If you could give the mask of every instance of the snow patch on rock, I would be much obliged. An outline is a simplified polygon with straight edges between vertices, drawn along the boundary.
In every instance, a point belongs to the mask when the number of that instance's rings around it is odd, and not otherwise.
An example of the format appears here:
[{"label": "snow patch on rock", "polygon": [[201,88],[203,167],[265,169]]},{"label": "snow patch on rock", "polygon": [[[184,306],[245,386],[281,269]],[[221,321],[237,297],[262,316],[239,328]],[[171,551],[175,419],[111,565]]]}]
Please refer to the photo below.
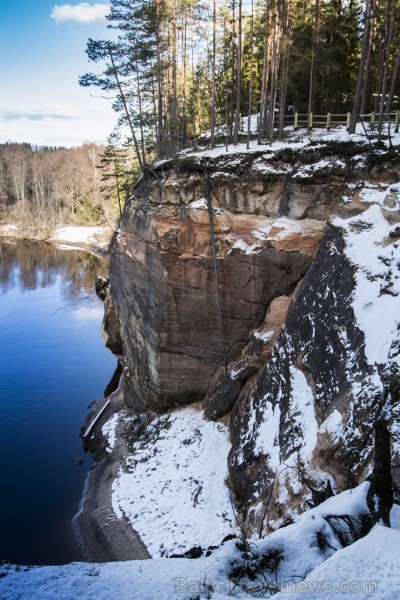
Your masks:
[{"label": "snow patch on rock", "polygon": [[108,441],[106,449],[107,453],[112,453],[115,446],[117,435],[116,430],[118,423],[120,419],[120,413],[116,413],[102,426],[102,434],[106,437]]},{"label": "snow patch on rock", "polygon": [[344,231],[346,243],[345,253],[356,269],[356,286],[353,299],[353,306],[358,326],[365,334],[365,353],[370,365],[385,364],[393,343],[397,338],[400,319],[399,307],[400,281],[399,263],[400,259],[400,244],[390,242],[391,227],[383,214],[380,206],[374,204],[361,214],[346,220],[336,217],[332,223]]}]

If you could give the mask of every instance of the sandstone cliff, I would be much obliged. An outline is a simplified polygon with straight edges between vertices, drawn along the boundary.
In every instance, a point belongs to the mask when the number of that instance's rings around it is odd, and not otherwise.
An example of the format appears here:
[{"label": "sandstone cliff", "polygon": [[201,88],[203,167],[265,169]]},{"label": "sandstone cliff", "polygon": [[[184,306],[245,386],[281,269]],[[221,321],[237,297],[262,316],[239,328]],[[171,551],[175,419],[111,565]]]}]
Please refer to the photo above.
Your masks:
[{"label": "sandstone cliff", "polygon": [[399,272],[400,158],[395,150],[373,156],[363,143],[326,141],[317,144],[301,142],[244,152],[222,150],[183,155],[172,161],[161,162],[142,178],[127,205],[111,251],[110,283],[112,299],[108,298],[106,327],[123,361],[127,405],[137,413],[158,413],[202,401],[206,419],[221,420],[230,427],[229,486],[233,502],[247,531],[264,533],[328,496],[363,481],[371,469],[374,421],[384,418],[391,426],[394,458],[399,454]]}]

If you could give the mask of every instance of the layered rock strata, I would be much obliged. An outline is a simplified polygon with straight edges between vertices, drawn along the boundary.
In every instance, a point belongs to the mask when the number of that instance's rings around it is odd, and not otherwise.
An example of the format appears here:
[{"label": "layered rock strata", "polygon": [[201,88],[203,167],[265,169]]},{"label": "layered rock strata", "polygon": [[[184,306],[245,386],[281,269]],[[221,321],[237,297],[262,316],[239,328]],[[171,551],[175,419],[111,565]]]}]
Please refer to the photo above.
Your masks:
[{"label": "layered rock strata", "polygon": [[[210,223],[204,191],[204,167],[195,166],[186,158],[183,164],[163,165],[156,172],[143,178],[126,207],[119,232],[113,245],[111,260],[111,281],[113,300],[121,325],[121,334],[124,341],[125,373],[128,405],[138,410],[150,409],[161,412],[171,407],[201,401],[225,353],[227,361],[238,357],[247,342],[250,331],[261,325],[271,302],[278,297],[290,295],[309,267],[320,240],[326,218],[341,197],[346,175],[346,164],[337,157],[308,169],[287,163],[279,156],[273,159],[257,154],[237,157],[229,162],[225,157],[207,166],[211,184],[211,195],[222,320],[221,324],[210,236]],[[243,171],[243,160],[248,168]]]},{"label": "layered rock strata", "polygon": [[[121,227],[112,246],[110,279],[112,295],[109,314],[120,329],[127,404],[137,411],[165,412],[177,406],[203,401],[205,418],[230,422],[232,448],[229,457],[229,486],[245,530],[262,534],[338,490],[349,488],[369,475],[373,454],[373,429],[377,418],[389,424],[395,457],[400,449],[399,367],[399,327],[395,304],[399,292],[399,213],[400,207],[399,156],[392,152],[380,158],[368,156],[364,146],[325,143],[317,146],[305,144],[244,154],[187,156],[157,165],[139,183],[124,212]],[[204,178],[209,177],[219,290],[216,283]]]}]

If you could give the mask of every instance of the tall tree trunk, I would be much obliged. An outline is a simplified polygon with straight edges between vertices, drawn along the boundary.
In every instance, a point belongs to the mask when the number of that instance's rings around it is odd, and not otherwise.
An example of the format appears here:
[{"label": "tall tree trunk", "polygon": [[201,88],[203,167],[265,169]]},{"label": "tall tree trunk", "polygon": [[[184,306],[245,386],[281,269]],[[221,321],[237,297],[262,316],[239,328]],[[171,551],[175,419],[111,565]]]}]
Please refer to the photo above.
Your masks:
[{"label": "tall tree trunk", "polygon": [[213,29],[212,52],[212,79],[211,102],[211,136],[210,141],[212,149],[215,145],[215,141],[214,136],[215,136],[216,116],[216,29],[217,9],[217,5],[216,0],[213,0]]},{"label": "tall tree trunk", "polygon": [[187,19],[186,14],[182,19],[182,67],[183,71],[182,84],[182,137],[181,142],[183,148],[186,143],[187,139],[187,116],[186,112],[187,98],[187,36]]},{"label": "tall tree trunk", "polygon": [[143,123],[142,100],[141,87],[140,82],[139,69],[137,57],[137,51],[135,48],[134,57],[135,61],[136,83],[139,114],[140,135],[141,141],[141,148],[143,164],[146,162],[145,155],[145,149],[144,130]]},{"label": "tall tree trunk", "polygon": [[234,94],[235,86],[235,5],[235,0],[232,0],[232,19],[231,42],[231,83],[230,106],[230,121],[229,125],[230,135],[230,140],[233,141],[233,131],[235,112]]},{"label": "tall tree trunk", "polygon": [[[311,56],[310,75],[309,88],[308,109],[307,111],[309,120],[311,114],[314,110],[315,88],[316,67],[315,58],[318,50],[319,40],[320,18],[320,0],[315,0],[315,12],[313,33],[312,48]],[[308,125],[308,131],[310,128],[308,123]]]},{"label": "tall tree trunk", "polygon": [[164,104],[163,115],[165,126],[167,142],[168,154],[170,156],[174,153],[173,142],[173,115],[174,111],[173,98],[173,62],[172,43],[171,41],[172,35],[171,31],[172,27],[171,20],[172,22],[171,12],[169,12],[169,18],[166,33],[167,37],[165,45],[165,63],[167,66],[166,75],[164,78]]},{"label": "tall tree trunk", "polygon": [[281,73],[280,91],[279,104],[280,108],[279,119],[279,138],[281,139],[283,135],[284,125],[284,120],[286,108],[286,98],[289,74],[290,54],[290,49],[292,41],[292,24],[291,5],[289,0],[287,6],[285,33],[285,38],[283,48],[282,64]]},{"label": "tall tree trunk", "polygon": [[358,75],[352,113],[350,122],[349,133],[355,133],[356,125],[361,105],[361,96],[363,84],[366,60],[367,56],[369,35],[371,23],[370,24],[373,0],[367,0],[364,23],[364,27]]},{"label": "tall tree trunk", "polygon": [[387,105],[388,129],[388,135],[390,141],[390,122],[389,117],[392,104],[394,96],[396,81],[400,66],[400,48],[397,52],[396,58],[393,66],[391,78],[391,83],[390,88]]},{"label": "tall tree trunk", "polygon": [[267,123],[266,131],[268,140],[272,140],[275,115],[276,96],[277,88],[279,57],[280,27],[279,7],[275,4],[273,8],[272,21],[272,46],[271,63],[270,86],[270,90],[268,106]]},{"label": "tall tree trunk", "polygon": [[120,219],[122,219],[122,205],[120,191],[119,174],[119,170],[116,152],[116,150],[114,147],[114,164],[116,183],[117,198],[118,202],[119,212]]},{"label": "tall tree trunk", "polygon": [[253,43],[254,27],[254,2],[255,1],[251,0],[250,31],[250,70],[249,93],[248,114],[247,135],[247,142],[246,146],[248,150],[250,145],[251,123],[252,114],[253,88],[253,79],[254,47]]},{"label": "tall tree trunk", "polygon": [[226,151],[228,151],[229,141],[229,127],[228,123],[229,117],[229,91],[228,68],[228,54],[225,41],[226,39],[227,21],[225,16],[224,23],[223,35],[224,45],[224,62],[225,84],[225,115],[226,129],[225,133],[226,143]]},{"label": "tall tree trunk", "polygon": [[124,92],[120,81],[115,63],[114,58],[111,47],[108,45],[108,50],[112,66],[113,73],[116,81],[120,96],[124,109],[125,114],[132,137],[139,166],[142,172],[145,170],[146,163],[143,161],[142,156],[135,132],[134,128],[127,103],[126,97]]},{"label": "tall tree trunk", "polygon": [[159,144],[160,137],[158,117],[157,110],[158,96],[157,96],[155,83],[156,79],[154,72],[154,66],[150,59],[152,76],[150,81],[152,104],[152,111],[154,122],[154,143],[156,150],[156,156],[159,157],[161,156],[161,148]]},{"label": "tall tree trunk", "polygon": [[[194,44],[192,40],[191,51],[191,67],[192,77],[191,100],[191,114],[193,133],[194,138],[198,135],[197,118],[198,116],[196,112],[196,104],[195,81],[195,72],[194,49]],[[193,25],[194,20],[193,3],[192,1],[190,6],[191,12],[191,21]]]},{"label": "tall tree trunk", "polygon": [[176,15],[176,1],[172,0],[172,81],[173,86],[172,109],[172,151],[175,153],[177,149],[178,133],[178,112],[177,83],[177,38]]},{"label": "tall tree trunk", "polygon": [[376,19],[375,16],[375,12],[377,4],[377,0],[374,0],[373,4],[370,23],[368,41],[368,46],[366,59],[364,71],[362,92],[361,96],[360,115],[365,114],[369,80],[369,76],[373,46],[374,36],[375,23]]},{"label": "tall tree trunk", "polygon": [[263,124],[262,134],[265,139],[267,134],[268,120],[269,94],[269,89],[271,77],[271,69],[272,53],[274,34],[272,23],[272,19],[273,9],[268,11],[268,42],[267,46],[266,69],[265,93],[262,122]]},{"label": "tall tree trunk", "polygon": [[385,54],[383,74],[381,85],[380,104],[378,124],[378,143],[381,143],[383,124],[383,118],[385,111],[387,87],[388,74],[391,49],[393,39],[395,22],[395,4],[394,0],[390,0],[389,6],[387,6],[386,33]]},{"label": "tall tree trunk", "polygon": [[241,110],[241,81],[242,59],[242,0],[239,0],[238,9],[238,28],[237,51],[237,61],[236,84],[236,106],[235,115],[234,138],[233,142],[236,144],[238,143],[238,139],[240,126]]},{"label": "tall tree trunk", "polygon": [[154,0],[154,4],[156,19],[156,24],[155,28],[156,32],[156,67],[157,89],[157,118],[156,116],[158,134],[157,137],[157,148],[158,156],[162,156],[164,152],[164,148],[165,140],[163,122],[163,78],[162,57],[161,46],[160,23],[160,0]]},{"label": "tall tree trunk", "polygon": [[269,14],[268,8],[266,8],[266,13],[265,17],[266,21],[265,26],[265,37],[264,44],[263,63],[262,78],[261,89],[260,108],[259,119],[258,140],[258,144],[261,144],[263,135],[265,130],[265,121],[267,101],[268,76],[269,70],[269,32],[268,30]]}]

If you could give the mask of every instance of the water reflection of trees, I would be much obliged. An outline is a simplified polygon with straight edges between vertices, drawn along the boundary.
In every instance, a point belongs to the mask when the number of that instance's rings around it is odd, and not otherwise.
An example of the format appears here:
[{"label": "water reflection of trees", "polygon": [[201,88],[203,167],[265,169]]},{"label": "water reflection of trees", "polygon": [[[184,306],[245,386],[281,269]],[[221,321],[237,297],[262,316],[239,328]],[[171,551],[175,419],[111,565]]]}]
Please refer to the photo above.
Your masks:
[{"label": "water reflection of trees", "polygon": [[84,291],[92,294],[94,287],[95,279],[98,274],[106,275],[108,271],[108,261],[104,258],[96,256],[88,252],[80,250],[62,250],[50,244],[30,241],[7,242],[0,240],[0,289],[4,293],[17,285],[22,291],[30,289],[44,288],[55,284],[57,277],[61,277],[63,293],[69,298],[75,298]]}]

